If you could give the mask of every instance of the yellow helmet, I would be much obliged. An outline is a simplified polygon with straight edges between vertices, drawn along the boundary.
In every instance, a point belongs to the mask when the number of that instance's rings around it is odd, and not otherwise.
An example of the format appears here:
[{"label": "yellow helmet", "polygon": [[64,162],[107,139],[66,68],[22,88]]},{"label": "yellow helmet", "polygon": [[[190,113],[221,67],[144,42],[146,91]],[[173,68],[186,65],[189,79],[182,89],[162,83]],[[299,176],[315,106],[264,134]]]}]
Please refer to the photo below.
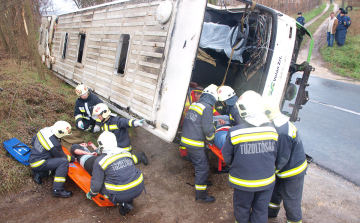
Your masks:
[{"label": "yellow helmet", "polygon": [[111,114],[111,112],[107,105],[103,103],[100,103],[96,105],[93,109],[92,115],[93,119],[97,119],[97,116],[100,115],[105,119],[106,118]]},{"label": "yellow helmet", "polygon": [[79,97],[83,95],[88,93],[88,87],[84,86],[86,85],[80,84],[76,87],[75,91],[78,96]]},{"label": "yellow helmet", "polygon": [[57,121],[51,128],[52,131],[54,135],[58,138],[62,138],[64,136],[73,134],[71,132],[71,126],[68,122],[64,121]]}]

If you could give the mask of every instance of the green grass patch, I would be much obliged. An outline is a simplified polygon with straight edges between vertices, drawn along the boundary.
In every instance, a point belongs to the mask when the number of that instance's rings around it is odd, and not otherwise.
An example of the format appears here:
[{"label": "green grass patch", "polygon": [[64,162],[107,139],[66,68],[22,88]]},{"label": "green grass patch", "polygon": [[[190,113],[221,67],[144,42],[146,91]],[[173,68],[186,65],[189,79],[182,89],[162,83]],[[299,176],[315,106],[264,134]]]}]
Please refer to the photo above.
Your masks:
[{"label": "green grass patch", "polygon": [[[320,8],[316,8],[312,10],[305,12],[301,12],[303,13],[302,15],[305,19],[305,23],[311,20],[321,13],[326,7],[326,3],[323,3],[323,4],[318,7]],[[295,19],[299,16],[296,15],[291,16]]]},{"label": "green grass patch", "polygon": [[[309,26],[306,29],[313,35],[316,29],[329,17],[329,13],[333,11],[335,5],[331,4],[328,10],[321,16]],[[302,43],[301,48],[309,41],[310,41],[310,37],[306,35],[305,34],[303,41],[303,45]]]},{"label": "green grass patch", "polygon": [[[31,139],[39,130],[45,127],[52,126],[56,121],[63,120],[68,121],[72,126],[73,132],[79,132],[86,143],[90,141],[97,145],[97,139],[100,133],[93,134],[76,129],[74,117],[74,108],[77,97],[74,88],[58,78],[50,71],[45,69],[46,75],[46,82],[39,81],[35,66],[31,67],[24,59],[21,66],[16,65],[9,59],[2,59],[0,62],[0,81],[3,91],[0,91],[0,189],[0,194],[4,194],[16,191],[20,186],[30,184],[35,184],[31,178],[31,171],[30,167],[23,165],[16,161],[6,156],[6,151],[3,146],[2,142],[11,138],[15,137],[26,144],[31,146]],[[130,127],[129,132],[131,137],[137,133]]]},{"label": "green grass patch", "polygon": [[360,36],[352,36],[347,38],[344,46],[340,48],[336,47],[336,43],[334,47],[330,47],[324,46],[321,50],[321,54],[323,58],[328,64],[333,71],[342,76],[349,77],[360,80]]}]

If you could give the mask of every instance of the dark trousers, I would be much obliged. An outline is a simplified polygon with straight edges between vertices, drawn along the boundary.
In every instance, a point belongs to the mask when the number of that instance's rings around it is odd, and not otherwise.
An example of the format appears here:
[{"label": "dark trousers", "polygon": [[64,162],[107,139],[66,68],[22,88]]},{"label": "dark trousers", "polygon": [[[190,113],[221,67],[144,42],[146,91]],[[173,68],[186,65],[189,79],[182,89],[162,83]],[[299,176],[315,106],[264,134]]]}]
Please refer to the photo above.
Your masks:
[{"label": "dark trousers", "polygon": [[195,149],[189,148],[187,148],[190,161],[193,163],[195,170],[195,187],[196,197],[200,199],[208,197],[207,196],[207,183],[206,183],[209,173],[209,167],[208,158],[204,148]]},{"label": "dark trousers", "polygon": [[46,159],[45,163],[38,167],[32,169],[35,171],[42,172],[51,170],[55,170],[55,175],[54,179],[53,188],[55,190],[64,190],[64,186],[67,174],[68,174],[69,164],[68,160],[65,158],[51,158],[47,160]]},{"label": "dark trousers", "polygon": [[281,202],[283,201],[284,206],[286,213],[287,220],[290,221],[297,222],[302,220],[302,214],[301,205],[303,189],[304,181],[304,176],[296,179],[285,179],[277,178],[276,181],[275,186],[269,206],[269,216],[276,217],[279,212]]},{"label": "dark trousers", "polygon": [[112,194],[107,190],[106,189],[104,185],[100,191],[101,192],[99,193],[104,195],[115,205],[119,204],[120,205],[123,203],[128,203],[132,204],[133,200],[141,194],[145,187],[144,182],[141,183],[141,184],[136,187],[136,188],[120,194]]},{"label": "dark trousers", "polygon": [[342,46],[345,44],[346,35],[347,31],[347,29],[341,29],[343,30],[338,30],[337,33],[338,33],[337,40],[338,38],[337,42],[337,45]]},{"label": "dark trousers", "polygon": [[235,218],[238,223],[249,223],[247,222],[256,223],[266,223],[268,219],[268,205],[270,201],[272,192],[274,187],[273,186],[267,190],[255,192],[250,192],[239,190],[234,188],[233,200],[234,212]]}]

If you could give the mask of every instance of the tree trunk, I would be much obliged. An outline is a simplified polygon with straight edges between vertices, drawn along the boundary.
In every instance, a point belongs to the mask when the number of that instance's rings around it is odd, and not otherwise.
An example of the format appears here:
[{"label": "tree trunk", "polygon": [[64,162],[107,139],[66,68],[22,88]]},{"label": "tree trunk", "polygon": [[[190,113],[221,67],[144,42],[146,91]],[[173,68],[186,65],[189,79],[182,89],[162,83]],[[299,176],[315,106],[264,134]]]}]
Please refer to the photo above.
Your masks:
[{"label": "tree trunk", "polygon": [[2,31],[1,26],[0,27],[0,41],[4,48],[7,53],[10,53],[9,47],[4,35]]},{"label": "tree trunk", "polygon": [[25,13],[26,21],[28,29],[28,34],[29,52],[31,53],[34,60],[37,68],[39,79],[42,81],[46,81],[45,76],[42,65],[40,56],[37,50],[37,45],[35,36],[36,36],[35,32],[33,16],[30,3],[30,0],[26,0],[24,1],[25,9]]}]

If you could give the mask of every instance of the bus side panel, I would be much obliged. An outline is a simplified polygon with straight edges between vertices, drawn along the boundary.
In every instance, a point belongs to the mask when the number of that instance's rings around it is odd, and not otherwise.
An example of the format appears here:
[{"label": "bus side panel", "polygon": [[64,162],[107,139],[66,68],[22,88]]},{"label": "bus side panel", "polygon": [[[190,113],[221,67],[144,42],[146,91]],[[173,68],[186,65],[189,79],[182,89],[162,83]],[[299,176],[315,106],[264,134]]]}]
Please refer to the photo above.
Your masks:
[{"label": "bus side panel", "polygon": [[185,102],[186,94],[190,81],[201,33],[202,27],[206,4],[206,0],[183,0],[178,3],[175,25],[170,44],[168,59],[165,70],[165,78],[162,85],[161,100],[156,122],[156,135],[165,140],[171,142],[174,138],[177,131],[183,108]]},{"label": "bus side panel", "polygon": [[281,102],[288,78],[288,72],[292,56],[292,54],[296,37],[296,24],[295,20],[285,15],[281,15],[283,16],[278,16],[278,22],[277,26],[276,35],[276,41],[273,55],[267,79],[264,88],[263,94],[263,98],[268,98],[279,104]]}]

